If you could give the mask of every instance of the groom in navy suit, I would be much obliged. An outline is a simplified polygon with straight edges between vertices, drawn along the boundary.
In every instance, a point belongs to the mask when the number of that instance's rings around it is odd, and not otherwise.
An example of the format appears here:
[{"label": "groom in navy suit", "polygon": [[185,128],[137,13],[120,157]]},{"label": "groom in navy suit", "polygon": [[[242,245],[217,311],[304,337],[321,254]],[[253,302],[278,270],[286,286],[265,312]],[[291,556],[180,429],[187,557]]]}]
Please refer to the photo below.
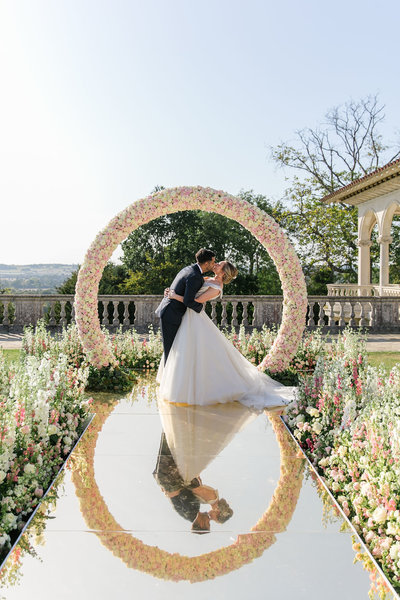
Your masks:
[{"label": "groom in navy suit", "polygon": [[183,268],[177,275],[171,284],[170,289],[174,289],[177,294],[183,296],[183,303],[165,296],[156,311],[161,320],[161,330],[163,341],[165,361],[166,361],[175,337],[187,308],[194,310],[199,313],[204,305],[195,301],[195,296],[204,283],[204,278],[203,274],[211,270],[215,263],[215,253],[210,250],[202,248],[195,254],[196,264]]}]

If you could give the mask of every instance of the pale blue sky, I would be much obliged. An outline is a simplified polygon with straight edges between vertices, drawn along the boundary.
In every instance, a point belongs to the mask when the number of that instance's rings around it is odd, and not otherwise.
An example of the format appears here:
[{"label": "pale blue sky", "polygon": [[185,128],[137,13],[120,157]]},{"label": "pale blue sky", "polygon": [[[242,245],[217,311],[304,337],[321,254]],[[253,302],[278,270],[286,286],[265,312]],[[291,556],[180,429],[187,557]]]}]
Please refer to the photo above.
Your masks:
[{"label": "pale blue sky", "polygon": [[294,139],[294,130],[319,124],[330,107],[377,92],[386,107],[385,139],[394,140],[400,124],[398,40],[399,2],[389,1],[383,7],[367,0],[325,2],[310,0],[263,0],[131,0],[0,0],[0,191],[2,215],[0,262],[17,264],[39,262],[81,262],[94,236],[114,215],[135,200],[149,194],[154,186],[205,185],[236,194],[242,188],[279,199],[285,187],[284,175],[269,160],[269,146]]}]

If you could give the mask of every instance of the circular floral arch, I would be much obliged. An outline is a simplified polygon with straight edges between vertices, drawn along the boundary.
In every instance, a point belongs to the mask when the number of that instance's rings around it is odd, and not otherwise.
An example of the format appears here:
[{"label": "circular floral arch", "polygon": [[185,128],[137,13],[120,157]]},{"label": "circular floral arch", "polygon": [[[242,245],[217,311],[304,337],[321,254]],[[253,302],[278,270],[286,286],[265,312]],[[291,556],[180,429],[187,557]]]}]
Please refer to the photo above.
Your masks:
[{"label": "circular floral arch", "polygon": [[272,372],[282,371],[288,366],[296,351],[304,329],[307,300],[306,284],[298,257],[287,236],[277,223],[266,213],[243,199],[210,188],[194,187],[179,187],[160,191],[133,203],[111,220],[107,227],[98,234],[87,252],[78,276],[75,299],[75,307],[76,321],[81,341],[91,363],[98,368],[112,364],[114,360],[112,353],[101,330],[97,312],[97,302],[98,288],[104,267],[117,247],[132,231],[158,217],[180,211],[191,210],[203,210],[217,213],[237,221],[242,225],[265,247],[275,264],[282,284],[283,296],[282,322],[273,346],[258,367],[263,370],[267,368]]}]

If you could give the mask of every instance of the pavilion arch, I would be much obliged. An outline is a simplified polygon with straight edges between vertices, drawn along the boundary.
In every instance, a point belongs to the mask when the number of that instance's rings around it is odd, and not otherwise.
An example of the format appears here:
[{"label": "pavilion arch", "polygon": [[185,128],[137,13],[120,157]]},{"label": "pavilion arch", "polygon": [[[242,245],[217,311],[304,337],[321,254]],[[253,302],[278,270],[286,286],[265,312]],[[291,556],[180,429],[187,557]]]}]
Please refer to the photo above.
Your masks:
[{"label": "pavilion arch", "polygon": [[372,230],[377,223],[379,232],[379,222],[378,215],[370,208],[359,220],[358,245],[359,250],[358,263],[358,286],[370,286],[371,282],[370,250],[372,244],[371,237]]},{"label": "pavilion arch", "polygon": [[371,235],[373,227],[377,224],[379,229],[379,220],[377,214],[370,208],[363,216],[360,220],[359,225],[359,241],[371,241]]},{"label": "pavilion arch", "polygon": [[382,219],[381,233],[381,237],[386,238],[391,238],[391,230],[392,226],[393,218],[396,214],[400,215],[400,201],[395,201],[385,209]]}]

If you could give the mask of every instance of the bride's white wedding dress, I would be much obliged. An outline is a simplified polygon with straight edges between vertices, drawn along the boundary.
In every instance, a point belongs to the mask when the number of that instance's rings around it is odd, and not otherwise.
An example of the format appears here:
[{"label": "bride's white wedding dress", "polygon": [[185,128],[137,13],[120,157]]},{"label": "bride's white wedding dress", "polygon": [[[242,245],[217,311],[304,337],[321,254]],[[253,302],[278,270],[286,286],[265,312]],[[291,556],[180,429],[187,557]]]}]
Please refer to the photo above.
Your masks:
[{"label": "bride's white wedding dress", "polygon": [[[248,406],[258,409],[285,405],[293,399],[293,389],[282,385],[260,371],[243,356],[214,324],[203,309],[199,314],[187,308],[165,364],[162,357],[157,377],[160,387],[159,394],[162,399],[171,402],[189,405],[206,405],[236,401]],[[222,296],[221,286],[207,279],[197,296],[203,293],[209,286],[219,289]]]},{"label": "bride's white wedding dress", "polygon": [[258,417],[258,412],[237,402],[204,406],[193,405],[183,407],[158,399],[159,414],[168,445],[179,472],[186,484],[201,474],[206,467],[217,457],[241,430]]}]

